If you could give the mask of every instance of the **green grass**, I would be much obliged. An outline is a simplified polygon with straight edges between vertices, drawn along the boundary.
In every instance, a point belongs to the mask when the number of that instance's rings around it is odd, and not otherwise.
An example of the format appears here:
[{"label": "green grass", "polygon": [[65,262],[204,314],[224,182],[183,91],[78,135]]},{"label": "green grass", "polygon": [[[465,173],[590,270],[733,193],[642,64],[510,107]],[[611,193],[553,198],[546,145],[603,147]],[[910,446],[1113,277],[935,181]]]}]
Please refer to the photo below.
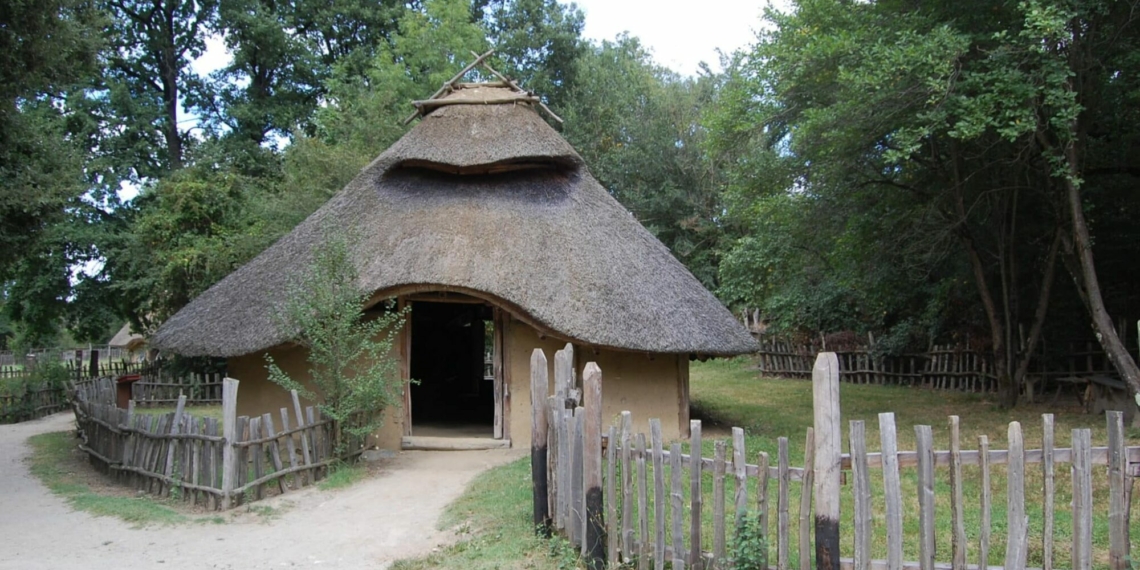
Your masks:
[{"label": "green grass", "polygon": [[[895,412],[900,450],[915,450],[914,425],[932,425],[936,450],[949,448],[948,415],[959,415],[964,449],[977,449],[977,435],[988,435],[991,449],[1006,449],[1009,421],[1020,421],[1027,450],[1042,446],[1042,413],[1054,413],[1056,447],[1068,447],[1072,428],[1091,428],[1094,446],[1107,444],[1105,416],[1082,414],[1071,397],[1056,404],[1024,404],[1013,410],[1001,410],[989,396],[908,388],[842,384],[840,389],[845,453],[850,419],[865,421],[868,452],[879,451],[878,412]],[[691,398],[695,416],[706,418],[705,436],[703,456],[711,457],[715,438],[725,439],[728,428],[736,425],[746,430],[746,445],[751,463],[760,451],[768,452],[774,464],[778,438],[785,435],[790,441],[792,465],[802,465],[806,428],[812,425],[812,387],[809,381],[759,378],[749,359],[737,359],[694,364],[691,369]],[[1071,483],[1067,464],[1057,464],[1055,482],[1055,560],[1062,565],[1068,564],[1071,526],[1069,511]],[[1042,504],[1044,479],[1040,465],[1027,465],[1027,513],[1030,518],[1030,566],[1042,566],[1043,509]],[[970,562],[976,561],[981,515],[980,469],[968,466],[963,468],[966,527]],[[991,468],[993,532],[989,562],[998,564],[1004,556],[1006,485],[1004,465]],[[1094,544],[1097,564],[1107,564],[1108,496],[1104,466],[1094,468]],[[947,468],[936,468],[936,543],[939,549],[938,560],[949,560],[951,539],[950,494]],[[914,469],[902,469],[905,558],[918,559],[917,482]],[[886,539],[881,470],[871,470],[874,537],[872,549],[874,558],[886,558]],[[852,556],[853,508],[850,486],[842,488],[841,542],[844,556]],[[795,534],[799,500],[799,484],[791,485],[791,528]],[[1132,542],[1140,545],[1140,524],[1132,524]],[[1133,431],[1127,444],[1140,444]],[[793,553],[797,543],[794,536],[790,542]],[[732,483],[727,491],[731,503]]]},{"label": "green grass", "polygon": [[[185,412],[194,416],[202,418],[212,418],[223,421],[222,407],[219,405],[203,405],[201,406],[186,406]],[[135,413],[146,415],[163,415],[175,412],[177,407],[173,406],[149,407],[136,406]]]},{"label": "green grass", "polygon": [[359,462],[352,464],[335,464],[331,466],[328,475],[318,483],[318,487],[323,491],[329,491],[344,488],[352,485],[362,480],[367,477],[368,473],[367,465]]},{"label": "green grass", "polygon": [[546,539],[536,536],[532,523],[532,496],[529,458],[524,458],[505,465],[491,469],[478,476],[459,499],[449,506],[440,522],[440,529],[455,528],[461,537],[459,542],[422,558],[397,561],[392,570],[415,570],[438,569],[473,570],[540,568],[577,568],[577,556],[563,539]]},{"label": "green grass", "polygon": [[76,442],[72,432],[57,432],[33,436],[28,441],[33,450],[29,460],[30,472],[42,481],[49,490],[65,499],[72,508],[98,516],[112,516],[139,527],[151,525],[168,525],[185,523],[195,519],[178,512],[160,500],[148,496],[130,497],[104,495],[94,492],[86,482],[77,474],[80,469],[90,469],[80,463],[84,460],[75,454]]}]

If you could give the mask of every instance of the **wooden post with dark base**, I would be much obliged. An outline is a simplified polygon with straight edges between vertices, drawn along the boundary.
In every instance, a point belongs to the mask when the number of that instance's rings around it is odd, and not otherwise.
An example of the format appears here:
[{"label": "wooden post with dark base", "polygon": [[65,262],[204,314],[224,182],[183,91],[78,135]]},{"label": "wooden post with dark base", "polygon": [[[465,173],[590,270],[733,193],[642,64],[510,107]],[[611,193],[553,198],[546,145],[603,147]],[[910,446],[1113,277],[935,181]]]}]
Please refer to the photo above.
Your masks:
[{"label": "wooden post with dark base", "polygon": [[551,519],[549,510],[548,487],[548,444],[547,440],[548,426],[546,401],[549,389],[547,359],[541,349],[535,349],[532,354],[530,365],[530,394],[532,414],[531,431],[531,461],[533,488],[533,503],[534,507],[533,522],[537,534],[544,537],[549,537],[551,532]]},{"label": "wooden post with dark base", "polygon": [[816,559],[816,568],[820,570],[838,570],[840,566],[839,533],[841,458],[841,438],[839,384],[839,368],[837,356],[832,351],[818,354],[813,371],[814,431],[815,437],[814,465],[810,466],[814,470]]},{"label": "wooden post with dark base", "polygon": [[590,362],[585,367],[583,373],[583,394],[585,411],[583,453],[583,482],[585,502],[585,524],[584,547],[588,567],[592,570],[604,570],[606,563],[606,537],[602,487],[602,423],[603,419],[602,404],[602,373],[596,363]]}]

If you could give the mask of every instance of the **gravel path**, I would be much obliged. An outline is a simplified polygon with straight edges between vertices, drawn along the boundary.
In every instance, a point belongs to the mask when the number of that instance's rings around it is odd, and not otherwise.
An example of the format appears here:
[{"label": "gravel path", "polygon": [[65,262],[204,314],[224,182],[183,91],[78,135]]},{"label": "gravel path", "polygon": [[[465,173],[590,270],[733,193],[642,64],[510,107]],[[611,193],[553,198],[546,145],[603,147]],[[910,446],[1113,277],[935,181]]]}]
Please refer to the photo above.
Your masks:
[{"label": "gravel path", "polygon": [[190,523],[177,526],[135,529],[120,520],[73,511],[28,472],[24,459],[30,450],[24,443],[31,435],[73,428],[73,417],[69,411],[32,422],[0,426],[0,570],[79,569],[88,570],[181,569],[231,569],[330,568],[351,570],[384,568],[397,559],[422,555],[453,539],[454,533],[434,529],[444,507],[459,495],[477,473],[520,456],[518,451],[406,452],[389,461],[382,472],[344,490],[325,492],[310,488],[257,503],[273,507],[283,513],[268,521],[251,514],[223,524]]}]

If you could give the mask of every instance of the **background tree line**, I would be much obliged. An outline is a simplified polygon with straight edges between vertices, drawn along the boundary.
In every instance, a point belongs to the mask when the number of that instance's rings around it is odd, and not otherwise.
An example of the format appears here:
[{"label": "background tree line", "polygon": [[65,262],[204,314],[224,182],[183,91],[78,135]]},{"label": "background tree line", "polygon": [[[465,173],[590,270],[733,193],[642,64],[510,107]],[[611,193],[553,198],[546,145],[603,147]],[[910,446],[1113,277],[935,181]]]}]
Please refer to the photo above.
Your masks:
[{"label": "background tree line", "polygon": [[[0,0],[0,187],[1,339],[26,345],[105,340],[124,318],[147,331],[285,233],[342,187],[363,165],[402,135],[409,101],[427,96],[476,53],[496,48],[493,64],[539,94],[567,121],[560,128],[604,185],[731,308],[760,307],[773,330],[789,333],[874,332],[887,351],[926,346],[932,342],[972,342],[993,352],[1011,404],[1037,342],[1083,336],[1100,340],[1124,377],[1140,389],[1140,376],[1116,325],[1140,317],[1140,299],[1130,271],[1137,252],[1137,66],[1136,6],[1122,1],[929,2],[800,0],[789,13],[769,12],[756,43],[689,78],[659,66],[633,36],[598,42],[582,38],[583,15],[575,6],[547,0],[52,0],[45,2]],[[212,38],[221,38],[233,58],[226,67],[202,77],[190,65]],[[136,199],[120,200],[122,188],[138,188]]]}]

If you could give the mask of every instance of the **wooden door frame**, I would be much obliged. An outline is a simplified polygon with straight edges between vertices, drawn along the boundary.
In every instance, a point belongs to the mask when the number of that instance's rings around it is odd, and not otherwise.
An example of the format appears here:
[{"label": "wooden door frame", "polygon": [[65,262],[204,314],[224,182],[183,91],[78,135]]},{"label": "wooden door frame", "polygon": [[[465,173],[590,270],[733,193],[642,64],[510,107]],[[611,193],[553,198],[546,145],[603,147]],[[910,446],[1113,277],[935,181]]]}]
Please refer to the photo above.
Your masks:
[{"label": "wooden door frame", "polygon": [[486,300],[472,297],[464,298],[438,298],[420,294],[398,296],[397,301],[400,312],[408,309],[399,344],[400,371],[404,394],[403,413],[403,436],[413,436],[410,363],[413,348],[412,343],[412,312],[414,302],[432,302],[472,304],[484,304],[492,307],[494,330],[492,363],[494,372],[494,400],[493,439],[510,439],[510,395],[509,384],[510,380],[509,363],[507,356],[507,337],[506,333],[511,317],[509,312]]}]

